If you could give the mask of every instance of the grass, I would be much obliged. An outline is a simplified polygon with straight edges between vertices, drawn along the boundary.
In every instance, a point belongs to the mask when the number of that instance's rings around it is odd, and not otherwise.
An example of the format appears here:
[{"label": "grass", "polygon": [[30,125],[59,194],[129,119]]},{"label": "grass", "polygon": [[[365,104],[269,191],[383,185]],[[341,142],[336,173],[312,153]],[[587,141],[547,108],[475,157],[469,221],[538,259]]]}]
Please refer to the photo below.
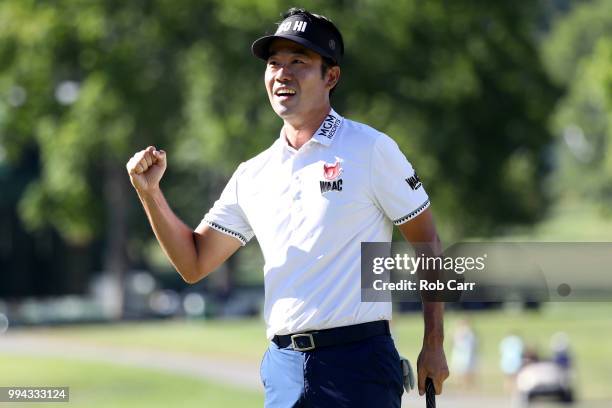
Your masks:
[{"label": "grass", "polygon": [[[143,407],[208,407],[263,407],[263,396],[256,392],[244,391],[218,384],[194,379],[186,376],[174,375],[143,369],[99,363],[86,362],[66,359],[25,357],[8,355],[0,352],[0,386],[70,386],[70,407],[102,408],[111,406],[136,408]],[[47,406],[57,406],[56,403],[20,403],[12,404],[21,408]],[[0,403],[3,407],[9,404]]]},{"label": "grass", "polygon": [[175,352],[185,352],[225,357],[236,360],[249,361],[260,361],[267,344],[263,322],[257,319],[246,320],[188,321],[181,320],[148,322],[129,322],[111,325],[112,330],[106,325],[87,325],[75,327],[64,327],[44,329],[28,329],[40,334],[45,335],[85,341],[94,344],[103,344]]},{"label": "grass", "polygon": [[612,216],[604,215],[600,206],[583,202],[564,202],[553,208],[547,218],[532,227],[515,228],[507,231],[498,240],[525,241],[578,242],[612,242]]},{"label": "grass", "polygon": [[[575,358],[578,388],[583,396],[591,398],[612,398],[609,384],[612,380],[612,372],[609,367],[612,362],[612,348],[606,347],[605,342],[612,337],[612,303],[553,303],[544,305],[540,312],[497,311],[471,312],[448,311],[446,317],[446,337],[445,348],[450,362],[452,346],[452,332],[459,319],[468,318],[478,335],[480,350],[478,385],[471,391],[478,393],[497,395],[503,394],[503,377],[498,367],[498,345],[502,338],[511,331],[518,332],[527,343],[537,347],[544,358],[547,354],[550,338],[555,332],[562,331],[568,334]],[[258,363],[267,344],[264,334],[264,323],[258,319],[235,321],[169,321],[149,323],[133,323],[108,326],[89,326],[46,329],[30,329],[40,334],[92,343],[129,347],[220,356],[230,359]],[[418,314],[398,315],[393,324],[394,336],[401,354],[416,362],[422,336],[422,317]],[[456,378],[450,377],[447,388],[450,392],[464,392]]]},{"label": "grass", "polygon": [[[452,332],[460,319],[467,318],[479,337],[479,368],[477,386],[471,391],[475,393],[494,394],[504,394],[504,378],[499,368],[499,344],[503,337],[511,331],[517,332],[527,344],[535,347],[543,359],[550,355],[549,347],[551,335],[560,331],[565,332],[569,337],[575,364],[577,392],[581,398],[596,399],[612,399],[612,392],[609,385],[612,380],[612,372],[610,368],[612,361],[612,348],[607,347],[607,341],[612,335],[612,303],[554,303],[546,305],[540,312],[474,312],[470,314],[463,312],[448,312],[445,320],[446,330],[445,348],[449,362],[452,351]],[[400,323],[395,325],[398,348],[409,358],[416,359],[420,345],[414,342],[420,338],[422,331],[422,325],[400,318]],[[465,392],[457,378],[451,376],[447,388],[452,391]]]}]

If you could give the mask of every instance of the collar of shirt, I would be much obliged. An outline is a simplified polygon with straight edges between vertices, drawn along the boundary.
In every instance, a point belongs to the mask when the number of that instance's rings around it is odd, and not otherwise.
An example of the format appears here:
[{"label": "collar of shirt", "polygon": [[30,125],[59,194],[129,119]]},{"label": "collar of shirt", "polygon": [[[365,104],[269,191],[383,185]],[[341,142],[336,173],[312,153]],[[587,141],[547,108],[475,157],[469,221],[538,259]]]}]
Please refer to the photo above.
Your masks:
[{"label": "collar of shirt", "polygon": [[[330,146],[334,138],[341,126],[344,118],[340,115],[332,108],[319,127],[314,133],[310,140],[306,143],[315,142],[325,146]],[[288,143],[283,127],[280,132],[280,136],[281,146],[289,149],[295,151]]]}]

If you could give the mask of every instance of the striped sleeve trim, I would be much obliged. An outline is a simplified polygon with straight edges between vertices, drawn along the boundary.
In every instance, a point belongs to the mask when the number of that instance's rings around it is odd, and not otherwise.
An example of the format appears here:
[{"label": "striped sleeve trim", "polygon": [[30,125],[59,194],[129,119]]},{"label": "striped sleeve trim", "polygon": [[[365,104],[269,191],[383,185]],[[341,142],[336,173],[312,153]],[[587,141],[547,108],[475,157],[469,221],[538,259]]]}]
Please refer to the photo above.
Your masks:
[{"label": "striped sleeve trim", "polygon": [[393,221],[394,226],[395,225],[399,225],[404,223],[412,219],[429,207],[430,203],[430,199],[427,199],[424,203],[414,210],[408,214],[404,216]]},{"label": "striped sleeve trim", "polygon": [[212,228],[227,235],[229,235],[237,239],[241,242],[243,246],[247,244],[247,240],[245,236],[235,231],[231,230],[216,223],[205,219],[204,221]]}]

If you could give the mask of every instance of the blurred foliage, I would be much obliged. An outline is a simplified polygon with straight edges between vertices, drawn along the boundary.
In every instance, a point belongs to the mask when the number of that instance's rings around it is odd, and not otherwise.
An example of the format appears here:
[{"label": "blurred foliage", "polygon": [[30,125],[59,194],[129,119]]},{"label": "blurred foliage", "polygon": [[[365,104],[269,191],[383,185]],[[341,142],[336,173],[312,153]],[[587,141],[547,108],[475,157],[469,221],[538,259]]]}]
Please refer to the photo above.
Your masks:
[{"label": "blurred foliage", "polygon": [[[121,227],[122,217],[112,218],[115,212],[131,214],[127,252],[133,263],[139,260],[151,235],[135,195],[129,192],[128,177],[118,172],[133,153],[151,144],[169,151],[169,167],[163,186],[171,204],[190,225],[202,217],[237,164],[271,145],[282,125],[269,106],[263,85],[263,63],[250,56],[249,46],[293,3],[285,0],[151,0],[90,2],[81,0],[4,0],[0,6],[0,167],[19,168],[28,153],[36,153],[33,176],[1,184],[22,183],[17,199],[20,217],[31,231],[53,228],[70,244],[84,246],[111,239],[108,230]],[[391,0],[303,1],[305,7],[333,18],[344,34],[347,50],[340,86],[332,102],[340,113],[380,129],[396,139],[421,176],[430,194],[439,225],[447,238],[493,233],[506,224],[535,222],[548,207],[541,185],[548,168],[544,153],[552,138],[546,124],[559,92],[546,75],[537,52],[534,33],[537,2],[499,2]]]},{"label": "blurred foliage", "polygon": [[589,200],[598,204],[610,216],[609,203],[612,196],[612,1],[598,0],[579,4],[572,13],[560,19],[555,25],[548,38],[543,41],[542,53],[549,72],[567,91],[556,107],[552,121],[552,130],[562,136],[557,152],[559,169],[554,175],[554,193],[565,200],[582,201]]},{"label": "blurred foliage", "polygon": [[362,1],[361,8],[364,21],[359,24],[341,24],[349,44],[359,44],[359,48],[349,56],[349,71],[343,89],[347,108],[355,116],[384,130],[397,140],[420,173],[432,198],[433,206],[446,237],[456,238],[478,234],[490,234],[508,224],[535,221],[545,210],[547,203],[539,184],[547,169],[542,153],[552,138],[545,125],[558,93],[545,75],[534,46],[534,16],[538,10],[534,3],[430,2],[407,1],[393,2]]},{"label": "blurred foliage", "polygon": [[570,13],[561,16],[553,23],[551,32],[543,39],[542,53],[546,67],[553,79],[562,85],[570,84],[577,74],[578,69],[584,59],[592,55],[598,40],[610,36],[612,32],[612,3],[606,0],[591,0],[589,1],[575,2],[575,6]]}]

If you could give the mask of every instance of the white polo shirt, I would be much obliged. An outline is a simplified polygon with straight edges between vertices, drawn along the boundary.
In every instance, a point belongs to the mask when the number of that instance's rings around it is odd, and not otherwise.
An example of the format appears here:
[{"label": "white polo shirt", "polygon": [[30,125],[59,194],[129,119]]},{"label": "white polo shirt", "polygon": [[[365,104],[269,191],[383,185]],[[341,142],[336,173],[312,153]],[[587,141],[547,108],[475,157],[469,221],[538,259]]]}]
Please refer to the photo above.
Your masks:
[{"label": "white polo shirt", "polygon": [[391,304],[387,302],[361,302],[360,242],[391,242],[393,224],[399,225],[415,217],[429,206],[429,199],[413,168],[392,139],[369,126],[343,118],[332,109],[312,138],[297,151],[289,145],[283,133],[267,150],[239,165],[219,198],[202,220],[213,228],[236,238],[244,245],[255,235],[258,239],[264,258],[265,303],[264,316],[267,326],[267,337],[284,334],[349,325],[383,319],[391,320]]}]

